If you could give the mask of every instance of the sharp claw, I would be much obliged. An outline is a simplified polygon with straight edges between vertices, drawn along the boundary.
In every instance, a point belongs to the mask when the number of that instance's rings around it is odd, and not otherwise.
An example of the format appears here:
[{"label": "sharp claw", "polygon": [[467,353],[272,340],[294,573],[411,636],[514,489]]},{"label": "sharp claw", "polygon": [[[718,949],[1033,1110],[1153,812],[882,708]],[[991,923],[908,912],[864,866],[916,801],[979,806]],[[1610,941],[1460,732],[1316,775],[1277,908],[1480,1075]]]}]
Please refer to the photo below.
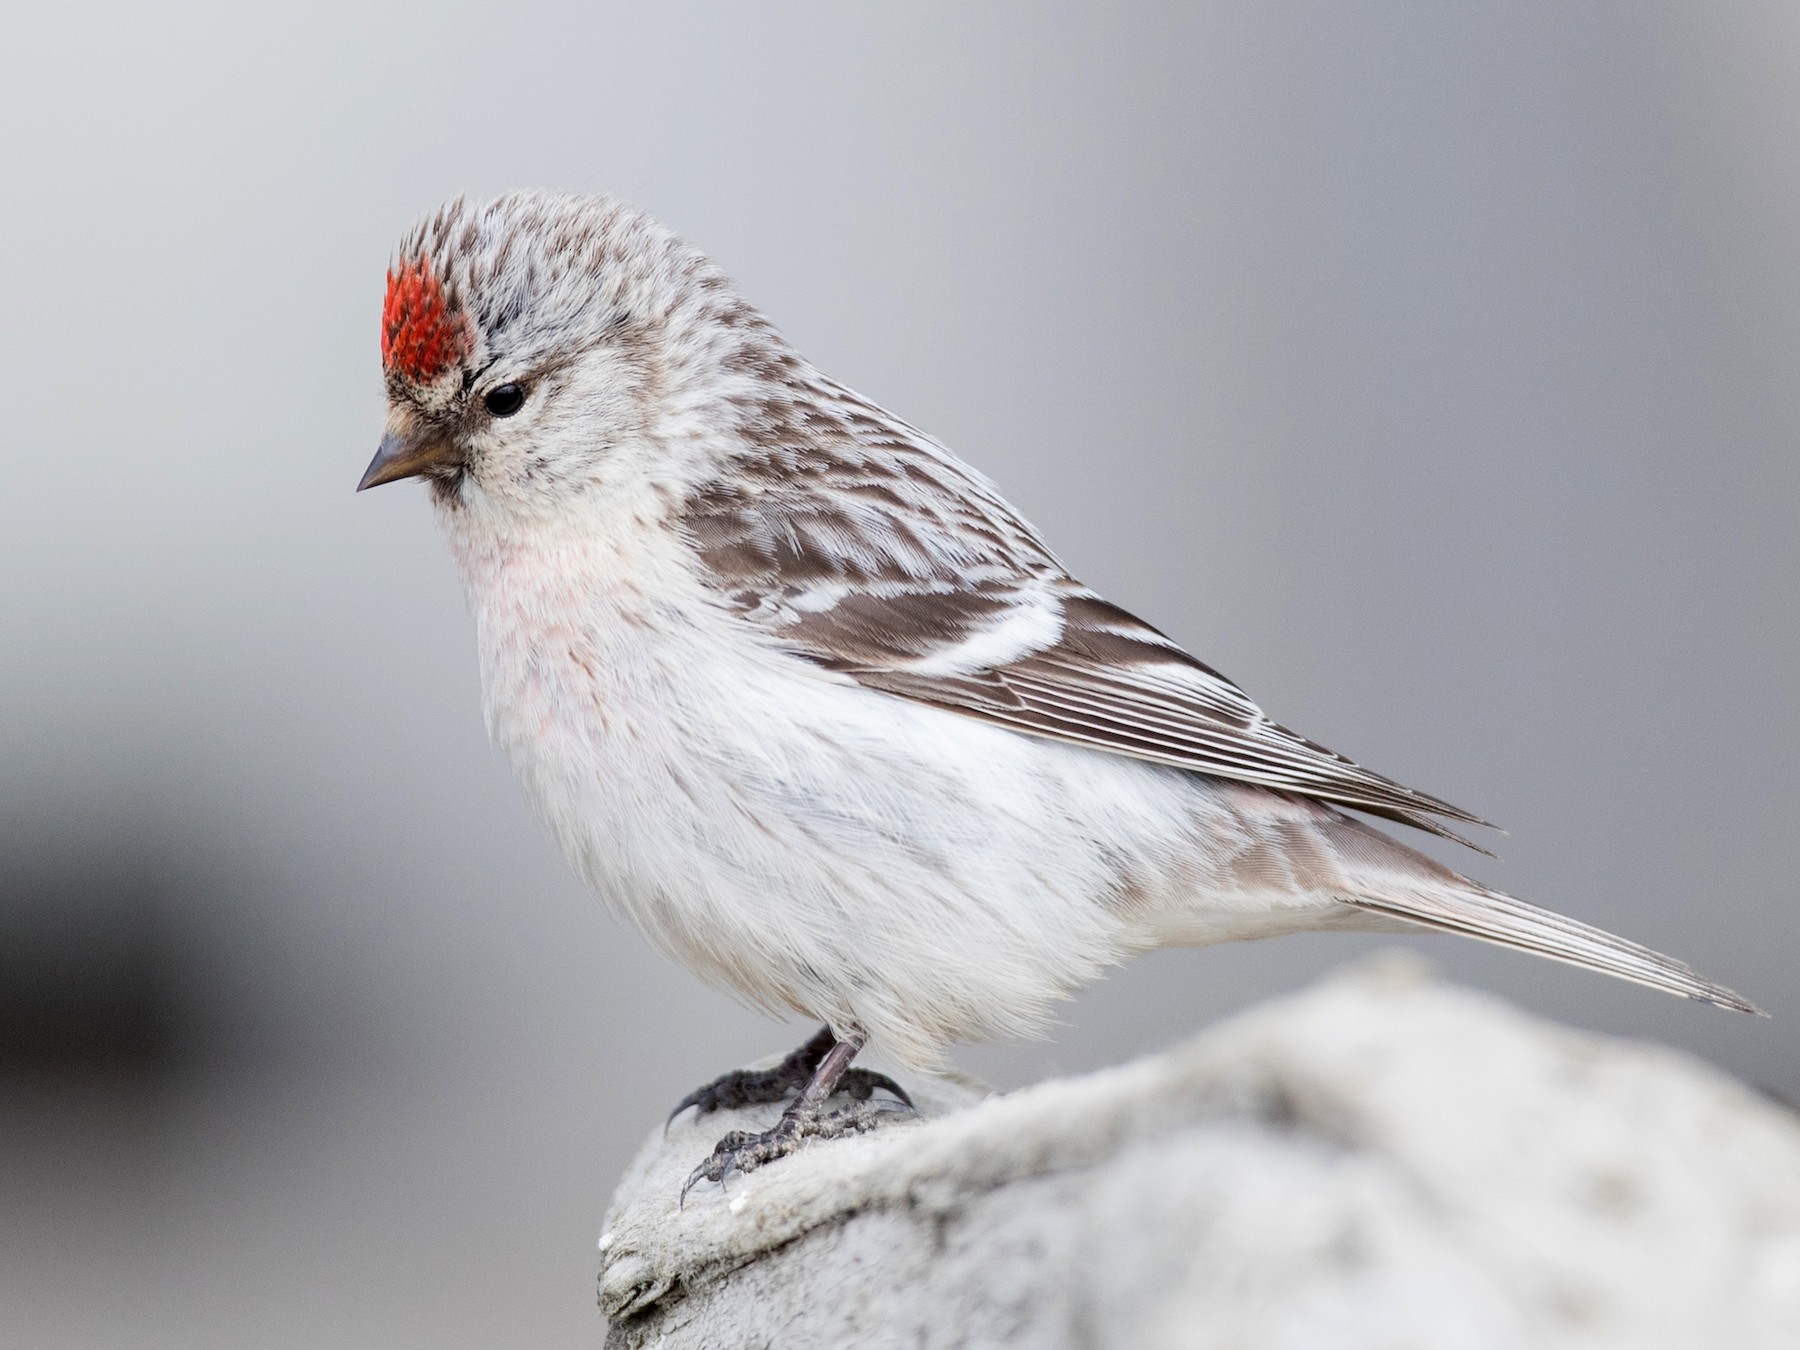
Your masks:
[{"label": "sharp claw", "polygon": [[664,1130],[665,1141],[674,1120],[690,1107],[698,1106],[705,1100],[711,1085],[689,1093],[671,1112],[665,1121]]},{"label": "sharp claw", "polygon": [[712,1175],[713,1169],[719,1160],[717,1150],[690,1173],[681,1190],[678,1207],[684,1210],[686,1197],[691,1190],[702,1181],[711,1181],[723,1186],[726,1175],[729,1171],[736,1152],[728,1154],[726,1164],[717,1176]]},{"label": "sharp claw", "polygon": [[871,1091],[877,1088],[889,1092],[910,1110],[916,1110],[915,1105],[907,1092],[887,1075],[872,1071],[867,1071],[866,1081]]}]

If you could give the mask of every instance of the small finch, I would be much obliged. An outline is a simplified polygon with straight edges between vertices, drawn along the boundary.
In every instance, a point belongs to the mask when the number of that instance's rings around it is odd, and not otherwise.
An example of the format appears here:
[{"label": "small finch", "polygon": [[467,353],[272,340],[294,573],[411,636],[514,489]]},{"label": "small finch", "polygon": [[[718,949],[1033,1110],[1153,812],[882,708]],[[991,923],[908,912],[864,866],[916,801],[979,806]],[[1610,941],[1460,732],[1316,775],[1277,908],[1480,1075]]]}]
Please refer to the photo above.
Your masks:
[{"label": "small finch", "polygon": [[826,1028],[775,1070],[727,1074],[676,1109],[794,1100],[768,1133],[727,1135],[689,1183],[780,1158],[804,1139],[865,1130],[885,1111],[873,1091],[906,1097],[888,1078],[849,1066],[867,1043],[915,1070],[934,1067],[951,1041],[1041,1033],[1054,1003],[1128,957],[1152,950],[1323,929],[1457,932],[1748,1013],[1753,1006],[1671,958],[1470,881],[1348,813],[1354,811],[1456,839],[1448,823],[1483,824],[1472,814],[1374,773],[1274,723],[1235,685],[1145,623],[1081,585],[988,481],[923,432],[823,374],[791,347],[707,257],[631,206],[609,198],[528,193],[446,204],[407,233],[390,271],[380,339],[388,400],[386,435],[359,486],[426,478],[475,615],[487,726],[580,874],[666,953],[760,1007],[819,1019]]}]

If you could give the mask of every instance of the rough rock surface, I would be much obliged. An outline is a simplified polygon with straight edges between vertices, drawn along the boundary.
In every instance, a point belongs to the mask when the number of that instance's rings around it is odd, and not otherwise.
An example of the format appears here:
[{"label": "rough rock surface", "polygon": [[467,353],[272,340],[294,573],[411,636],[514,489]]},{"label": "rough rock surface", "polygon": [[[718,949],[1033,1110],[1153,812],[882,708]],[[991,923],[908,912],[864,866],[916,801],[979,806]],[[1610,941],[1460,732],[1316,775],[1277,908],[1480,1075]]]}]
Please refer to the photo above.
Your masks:
[{"label": "rough rock surface", "polygon": [[1235,1018],[1157,1057],[995,1098],[958,1083],[917,1084],[922,1114],[859,1138],[820,1143],[722,1189],[701,1185],[677,1208],[680,1183],[727,1128],[767,1128],[777,1107],[688,1119],[653,1134],[616,1192],[602,1241],[600,1296],[613,1347],[1112,1347],[1317,1350],[1800,1347],[1800,1118],[1715,1071],[1667,1049],[1579,1033],[1529,1017],[1491,998],[1431,983],[1410,963],[1385,962]]}]

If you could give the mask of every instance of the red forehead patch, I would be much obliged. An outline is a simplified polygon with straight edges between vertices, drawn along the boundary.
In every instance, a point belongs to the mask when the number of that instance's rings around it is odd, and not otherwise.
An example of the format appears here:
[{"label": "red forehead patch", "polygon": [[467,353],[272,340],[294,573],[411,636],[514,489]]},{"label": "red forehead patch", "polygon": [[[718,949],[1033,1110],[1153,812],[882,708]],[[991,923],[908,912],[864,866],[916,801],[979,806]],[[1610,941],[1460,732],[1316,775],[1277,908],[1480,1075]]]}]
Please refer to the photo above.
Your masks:
[{"label": "red forehead patch", "polygon": [[381,350],[384,367],[415,382],[428,383],[453,365],[465,351],[465,330],[449,310],[441,284],[426,260],[403,262],[389,272],[383,312]]}]

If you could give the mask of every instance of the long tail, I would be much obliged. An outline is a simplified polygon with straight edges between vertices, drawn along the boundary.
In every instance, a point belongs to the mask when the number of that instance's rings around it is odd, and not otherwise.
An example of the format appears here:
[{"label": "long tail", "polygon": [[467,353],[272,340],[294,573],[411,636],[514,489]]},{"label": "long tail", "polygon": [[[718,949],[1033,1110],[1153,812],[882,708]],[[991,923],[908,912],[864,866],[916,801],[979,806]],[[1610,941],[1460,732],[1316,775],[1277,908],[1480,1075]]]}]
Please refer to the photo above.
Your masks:
[{"label": "long tail", "polygon": [[1318,824],[1340,861],[1347,886],[1336,898],[1358,909],[1524,951],[1735,1011],[1767,1016],[1734,991],[1703,979],[1682,962],[1612,934],[1485,887],[1458,874],[1360,822],[1333,811]]}]

